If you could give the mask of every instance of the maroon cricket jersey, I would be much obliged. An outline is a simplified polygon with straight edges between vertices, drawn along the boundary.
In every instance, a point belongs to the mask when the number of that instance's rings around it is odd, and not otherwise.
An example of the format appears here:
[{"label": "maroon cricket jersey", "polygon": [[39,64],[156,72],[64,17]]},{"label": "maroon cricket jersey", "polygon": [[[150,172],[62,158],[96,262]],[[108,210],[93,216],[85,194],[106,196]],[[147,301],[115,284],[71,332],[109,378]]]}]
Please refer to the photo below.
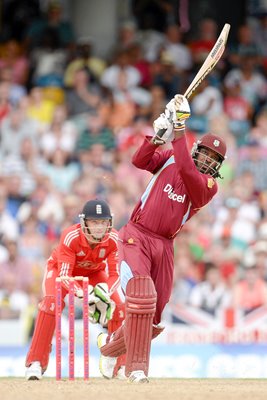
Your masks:
[{"label": "maroon cricket jersey", "polygon": [[131,221],[141,225],[148,230],[166,238],[173,238],[180,230],[185,223],[189,219],[211,200],[217,191],[217,183],[211,176],[200,173],[197,169],[191,155],[188,151],[185,134],[172,142],[173,149],[161,151],[156,150],[158,147],[150,143],[151,137],[146,137],[143,143],[133,156],[132,162],[138,168],[150,171],[153,175],[146,189],[131,216]]}]

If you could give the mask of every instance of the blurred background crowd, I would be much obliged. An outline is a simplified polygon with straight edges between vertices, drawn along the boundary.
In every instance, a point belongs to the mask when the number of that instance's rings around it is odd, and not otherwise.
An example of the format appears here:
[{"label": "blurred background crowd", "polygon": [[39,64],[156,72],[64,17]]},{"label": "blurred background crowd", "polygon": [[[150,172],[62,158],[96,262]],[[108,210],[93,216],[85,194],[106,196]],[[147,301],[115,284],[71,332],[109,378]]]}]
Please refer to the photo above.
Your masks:
[{"label": "blurred background crowd", "polygon": [[[29,316],[29,336],[37,304],[41,295],[41,284],[46,260],[57,243],[62,229],[78,221],[78,215],[85,201],[98,197],[108,201],[114,215],[114,227],[118,229],[125,224],[150,178],[150,174],[131,166],[131,156],[146,135],[153,135],[153,121],[164,109],[167,102],[177,93],[183,93],[213,46],[222,27],[215,19],[208,16],[199,20],[194,32],[173,17],[172,1],[151,2],[160,4],[165,16],[165,25],[158,26],[154,17],[152,25],[149,12],[138,12],[138,7],[134,8],[132,18],[120,22],[116,44],[103,59],[96,55],[93,38],[88,36],[78,37],[70,21],[62,18],[62,3],[54,1],[48,2],[43,10],[37,1],[27,14],[27,24],[10,24],[1,30],[0,55],[0,319],[17,318],[26,310]],[[226,141],[228,149],[216,198],[188,223],[175,240],[175,277],[171,304],[188,304],[214,314],[222,307],[234,306],[246,313],[267,303],[267,39],[267,7],[255,16],[247,15],[241,23],[233,28],[225,54],[214,71],[203,82],[190,101],[192,115],[187,124],[188,148],[204,133],[209,131],[222,136]],[[167,310],[166,317],[175,323],[175,317]]]}]

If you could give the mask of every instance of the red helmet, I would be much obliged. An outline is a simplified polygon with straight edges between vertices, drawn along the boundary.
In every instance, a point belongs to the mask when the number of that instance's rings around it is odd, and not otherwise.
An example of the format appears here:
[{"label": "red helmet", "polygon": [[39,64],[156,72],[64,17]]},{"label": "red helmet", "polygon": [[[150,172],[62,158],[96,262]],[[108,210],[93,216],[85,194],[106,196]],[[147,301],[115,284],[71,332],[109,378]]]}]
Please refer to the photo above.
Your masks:
[{"label": "red helmet", "polygon": [[222,157],[222,162],[225,158],[226,150],[226,145],[222,138],[216,135],[209,133],[207,134],[206,134],[200,138],[197,143],[198,147],[205,147],[211,149]]},{"label": "red helmet", "polygon": [[[226,145],[224,141],[218,136],[210,133],[201,137],[194,145],[192,149],[192,157],[194,161],[196,166],[200,172],[205,174],[209,174],[215,178],[220,177],[219,170],[223,162],[226,157]],[[219,156],[219,160],[214,158],[207,155],[204,159],[200,159],[199,156],[200,152],[203,155],[205,148],[213,151]]]}]

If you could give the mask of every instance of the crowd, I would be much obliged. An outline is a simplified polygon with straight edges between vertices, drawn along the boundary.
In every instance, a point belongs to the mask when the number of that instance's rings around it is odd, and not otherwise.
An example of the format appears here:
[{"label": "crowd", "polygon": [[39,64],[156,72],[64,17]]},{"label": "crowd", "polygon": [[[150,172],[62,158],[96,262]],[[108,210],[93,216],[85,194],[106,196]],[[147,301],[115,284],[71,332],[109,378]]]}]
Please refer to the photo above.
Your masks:
[{"label": "crowd", "polygon": [[[177,93],[183,93],[217,39],[219,27],[214,19],[201,19],[196,37],[183,33],[177,24],[170,24],[165,31],[140,30],[132,20],[121,24],[116,45],[105,59],[95,57],[93,39],[88,37],[76,38],[70,23],[63,21],[60,6],[54,3],[41,20],[34,19],[19,41],[9,37],[0,45],[0,318],[17,318],[22,310],[37,304],[41,297],[41,282],[47,258],[57,243],[62,229],[76,222],[82,206],[88,199],[103,198],[109,203],[114,216],[114,226],[117,230],[124,225],[150,178],[150,174],[139,170],[131,164],[131,156],[145,135],[153,133],[152,123],[164,109],[167,102]],[[206,131],[221,135],[227,143],[227,158],[221,170],[220,190],[215,199],[189,222],[175,241],[175,280],[171,302],[193,305],[214,314],[219,307],[232,305],[246,312],[267,303],[267,50],[261,39],[267,31],[267,13],[238,27],[236,38],[230,38],[225,54],[214,71],[203,82],[190,102],[192,115],[187,124],[188,147]]]}]

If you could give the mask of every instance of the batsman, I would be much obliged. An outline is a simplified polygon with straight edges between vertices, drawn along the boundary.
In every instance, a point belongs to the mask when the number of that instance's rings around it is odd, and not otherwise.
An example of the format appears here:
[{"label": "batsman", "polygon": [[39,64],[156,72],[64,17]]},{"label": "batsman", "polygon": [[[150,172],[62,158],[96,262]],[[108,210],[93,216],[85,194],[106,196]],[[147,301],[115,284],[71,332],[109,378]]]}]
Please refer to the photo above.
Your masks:
[{"label": "batsman", "polygon": [[[222,138],[211,133],[204,134],[194,145],[190,152],[187,146],[185,131],[185,122],[190,116],[190,108],[186,97],[182,95],[177,95],[167,105],[164,113],[154,121],[154,136],[145,138],[142,144],[133,156],[132,162],[138,168],[151,172],[152,177],[147,187],[133,211],[129,221],[120,231],[118,244],[121,285],[125,295],[125,320],[121,327],[111,334],[101,333],[98,337],[98,346],[101,352],[100,361],[100,371],[105,378],[113,378],[118,356],[126,353],[126,362],[125,373],[130,382],[143,383],[149,382],[148,375],[151,344],[151,340],[160,334],[164,328],[160,325],[162,312],[170,297],[173,284],[174,258],[174,239],[183,227],[185,223],[213,198],[218,189],[216,179],[221,177],[219,172],[222,164],[226,157],[226,145]],[[161,149],[160,146],[171,142],[170,149]]]},{"label": "batsman", "polygon": [[[113,218],[108,204],[102,200],[95,199],[87,201],[80,215],[80,222],[67,228],[62,232],[58,246],[53,251],[47,262],[43,283],[43,298],[40,303],[33,336],[26,360],[26,380],[40,380],[48,365],[52,339],[55,331],[55,280],[59,275],[62,279],[62,299],[68,294],[69,284],[69,277],[82,276],[89,278],[89,318],[92,323],[99,323],[111,333],[120,326],[124,318],[124,303],[119,294],[118,246],[117,248],[118,236],[117,232],[113,227]],[[113,370],[114,376],[118,376],[122,372],[124,377],[124,355],[118,359],[117,365]],[[83,298],[83,290],[79,281],[75,281],[75,295],[78,301]],[[65,305],[62,300],[62,311]]]}]

